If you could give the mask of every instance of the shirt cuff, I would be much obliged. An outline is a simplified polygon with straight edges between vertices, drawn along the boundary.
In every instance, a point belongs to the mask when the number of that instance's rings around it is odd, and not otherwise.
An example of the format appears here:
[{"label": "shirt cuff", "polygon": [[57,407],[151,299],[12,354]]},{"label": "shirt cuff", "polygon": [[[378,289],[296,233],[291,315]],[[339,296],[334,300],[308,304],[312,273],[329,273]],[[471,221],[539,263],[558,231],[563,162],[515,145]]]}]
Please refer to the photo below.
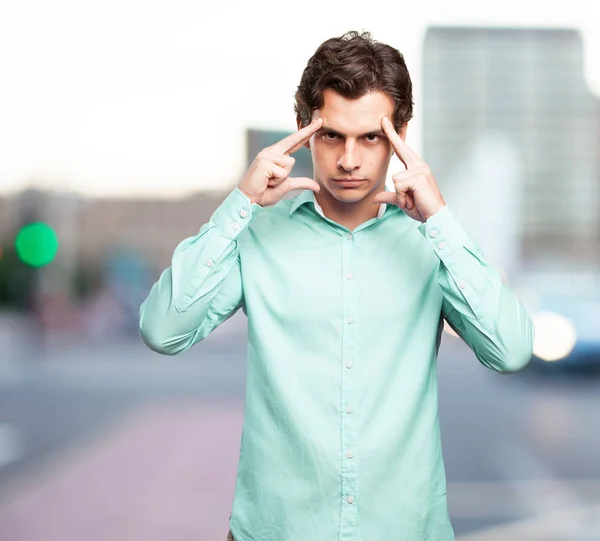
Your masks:
[{"label": "shirt cuff", "polygon": [[461,226],[447,205],[438,211],[427,220],[419,225],[418,229],[432,247],[441,260],[447,259],[457,252],[471,244],[470,238],[466,232]]},{"label": "shirt cuff", "polygon": [[249,223],[256,209],[263,208],[259,205],[253,202],[236,186],[214,212],[211,217],[211,220],[220,231],[228,238],[235,239],[246,227]]}]

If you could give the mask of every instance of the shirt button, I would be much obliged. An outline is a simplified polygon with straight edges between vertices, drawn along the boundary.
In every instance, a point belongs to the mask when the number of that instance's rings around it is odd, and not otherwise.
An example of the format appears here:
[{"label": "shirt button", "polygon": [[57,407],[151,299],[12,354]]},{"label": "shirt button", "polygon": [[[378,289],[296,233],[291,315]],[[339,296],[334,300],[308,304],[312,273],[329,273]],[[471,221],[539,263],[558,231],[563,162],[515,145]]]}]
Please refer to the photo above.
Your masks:
[{"label": "shirt button", "polygon": [[239,228],[239,224],[236,222],[232,222],[231,224],[231,228],[235,230],[237,230]]},{"label": "shirt button", "polygon": [[465,289],[467,284],[466,284],[465,280],[461,280],[459,283],[459,288],[461,289]]},{"label": "shirt button", "polygon": [[349,358],[346,362],[345,366],[349,369],[352,368],[353,364],[352,365],[352,360],[350,359]]},{"label": "shirt button", "polygon": [[347,503],[352,504],[354,501],[353,495],[352,497],[351,495],[346,498]]},{"label": "shirt button", "polygon": [[239,214],[242,218],[244,218],[246,217],[248,213],[247,212],[245,209],[240,209]]},{"label": "shirt button", "polygon": [[435,238],[437,235],[437,230],[433,229],[429,232],[429,236],[432,238]]},{"label": "shirt button", "polygon": [[352,280],[354,276],[352,272],[348,273],[346,277],[347,277],[348,280]]},{"label": "shirt button", "polygon": [[213,261],[212,259],[208,259],[206,262],[206,264],[209,268],[210,267],[213,265]]},{"label": "shirt button", "polygon": [[439,243],[438,246],[439,249],[442,250],[446,247],[446,242],[443,241]]},{"label": "shirt button", "polygon": [[347,406],[346,410],[345,410],[347,414],[351,414],[353,412],[353,408],[351,406]]},{"label": "shirt button", "polygon": [[353,458],[353,454],[352,450],[348,450],[350,451],[347,451],[347,456],[349,459]]},{"label": "shirt button", "polygon": [[354,320],[353,316],[348,316],[347,318],[347,322],[348,324],[352,324],[354,321]]},{"label": "shirt button", "polygon": [[353,237],[352,233],[348,232],[350,233],[347,233],[347,237],[350,241]]}]

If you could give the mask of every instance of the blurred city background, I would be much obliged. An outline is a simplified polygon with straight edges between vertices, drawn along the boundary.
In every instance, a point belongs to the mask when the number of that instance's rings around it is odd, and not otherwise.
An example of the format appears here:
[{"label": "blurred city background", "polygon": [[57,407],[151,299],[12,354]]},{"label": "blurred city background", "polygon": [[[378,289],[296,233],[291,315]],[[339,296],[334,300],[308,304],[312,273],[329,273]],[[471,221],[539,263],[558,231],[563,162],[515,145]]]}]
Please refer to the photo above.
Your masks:
[{"label": "blurred city background", "polygon": [[[0,9],[0,323],[0,541],[225,540],[232,501],[243,417],[246,341],[245,317],[241,311],[197,346],[172,359],[145,349],[138,335],[139,307],[180,241],[196,233],[239,180],[259,150],[294,130],[293,95],[306,61],[323,40],[351,29],[365,30],[402,51],[414,79],[415,117],[409,125],[407,142],[430,165],[449,206],[535,318],[535,355],[525,371],[504,377],[485,369],[451,332],[445,333],[439,358],[440,412],[451,516],[458,540],[600,540],[600,109],[600,40],[592,22],[600,20],[597,3],[574,2],[551,9],[534,2],[451,3],[421,2],[419,6],[338,6],[304,2],[287,21],[277,4],[268,1],[202,10],[186,1],[151,6],[132,0],[94,8],[65,0],[57,3],[26,2]],[[295,176],[311,175],[310,155],[304,148],[296,154]]]}]

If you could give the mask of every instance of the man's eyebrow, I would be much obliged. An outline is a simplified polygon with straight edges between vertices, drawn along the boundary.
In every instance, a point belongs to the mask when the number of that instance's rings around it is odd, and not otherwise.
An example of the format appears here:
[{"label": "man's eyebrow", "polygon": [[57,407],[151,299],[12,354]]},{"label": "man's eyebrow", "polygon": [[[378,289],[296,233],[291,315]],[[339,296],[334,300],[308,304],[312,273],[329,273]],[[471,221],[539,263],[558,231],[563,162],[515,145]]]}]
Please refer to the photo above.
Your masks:
[{"label": "man's eyebrow", "polygon": [[317,133],[322,133],[326,132],[331,133],[337,135],[344,136],[341,133],[325,125],[323,125],[318,131],[317,129]]},{"label": "man's eyebrow", "polygon": [[380,136],[385,136],[385,132],[381,129],[376,129],[378,130],[371,131],[364,134],[363,136],[375,135]]},{"label": "man's eyebrow", "polygon": [[[374,129],[376,130],[369,131],[362,134],[358,137],[375,136],[379,136],[386,137],[385,132],[381,129]],[[338,136],[345,137],[345,135],[327,126],[323,125],[318,131],[317,133],[323,133],[327,132]]]}]

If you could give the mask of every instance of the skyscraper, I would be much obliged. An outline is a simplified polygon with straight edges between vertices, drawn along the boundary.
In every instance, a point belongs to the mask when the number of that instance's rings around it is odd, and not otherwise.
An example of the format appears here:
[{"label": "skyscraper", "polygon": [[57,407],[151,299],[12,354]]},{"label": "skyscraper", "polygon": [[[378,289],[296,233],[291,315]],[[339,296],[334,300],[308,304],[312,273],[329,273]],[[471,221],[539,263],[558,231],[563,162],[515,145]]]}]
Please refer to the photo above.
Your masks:
[{"label": "skyscraper", "polygon": [[[426,31],[423,60],[423,152],[450,204],[461,207],[460,216],[475,215],[471,229],[486,237],[488,246],[500,264],[514,271],[522,266],[577,264],[588,265],[600,262],[600,100],[589,90],[584,79],[582,38],[577,30],[548,28],[503,28],[431,27]],[[476,226],[487,228],[485,235]]]}]

